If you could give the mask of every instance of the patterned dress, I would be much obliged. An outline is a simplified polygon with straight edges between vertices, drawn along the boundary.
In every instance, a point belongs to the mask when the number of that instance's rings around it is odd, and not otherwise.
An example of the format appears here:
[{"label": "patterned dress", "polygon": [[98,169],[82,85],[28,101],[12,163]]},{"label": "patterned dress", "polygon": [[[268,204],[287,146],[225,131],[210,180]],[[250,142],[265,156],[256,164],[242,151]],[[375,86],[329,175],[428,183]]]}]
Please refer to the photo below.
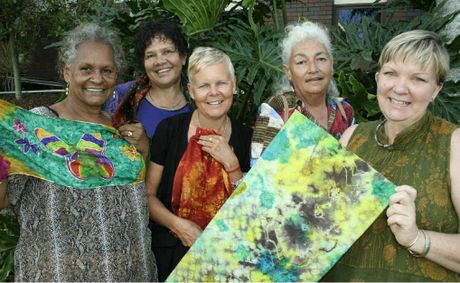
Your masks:
[{"label": "patterned dress", "polygon": [[[24,175],[13,175],[8,178],[8,199],[20,222],[20,236],[15,253],[15,281],[156,281],[157,277],[155,259],[150,249],[151,236],[148,227],[148,213],[146,193],[143,183],[121,186],[114,186],[92,189],[78,190]],[[32,111],[42,115],[56,117],[46,107],[39,107]]]},{"label": "patterned dress", "polygon": [[[375,130],[378,122],[372,122],[361,124],[357,127],[350,140],[348,148],[367,162],[391,181],[398,185],[409,185],[417,189],[416,208],[418,228],[445,233],[458,233],[459,220],[456,214],[451,200],[450,161],[450,153],[451,133],[458,127],[427,112],[422,119],[398,135],[392,146],[385,148],[378,146],[374,137]],[[386,223],[387,218],[384,211],[365,233],[350,249],[322,280],[329,281],[460,281],[460,275],[424,258],[417,258],[410,255],[406,249],[397,243],[394,236]],[[388,143],[382,127],[380,131],[376,133],[380,143]]]}]

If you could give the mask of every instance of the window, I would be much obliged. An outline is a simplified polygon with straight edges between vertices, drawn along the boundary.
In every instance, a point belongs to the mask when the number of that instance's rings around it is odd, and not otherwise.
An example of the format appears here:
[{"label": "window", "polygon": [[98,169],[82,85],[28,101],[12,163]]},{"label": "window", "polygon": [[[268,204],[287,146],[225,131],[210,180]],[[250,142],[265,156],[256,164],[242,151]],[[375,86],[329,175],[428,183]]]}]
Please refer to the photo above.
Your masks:
[{"label": "window", "polygon": [[368,1],[370,0],[334,0],[334,24],[345,23],[360,23],[363,16],[367,16],[370,20],[380,21],[380,15],[378,12],[382,4],[387,1],[380,1],[377,5],[374,0]]}]

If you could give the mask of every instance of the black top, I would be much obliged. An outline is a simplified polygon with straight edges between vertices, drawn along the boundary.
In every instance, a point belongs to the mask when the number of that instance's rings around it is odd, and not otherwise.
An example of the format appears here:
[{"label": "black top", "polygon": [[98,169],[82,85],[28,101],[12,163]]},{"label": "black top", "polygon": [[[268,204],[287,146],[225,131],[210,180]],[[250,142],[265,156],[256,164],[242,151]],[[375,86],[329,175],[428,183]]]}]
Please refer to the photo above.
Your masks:
[{"label": "black top", "polygon": [[[171,211],[172,191],[175,173],[179,163],[188,145],[188,132],[193,112],[178,115],[165,119],[159,124],[153,137],[150,152],[150,159],[151,161],[164,167],[161,179],[157,193],[157,196],[167,209]],[[250,157],[250,146],[252,134],[252,129],[237,122],[231,119],[231,124],[232,130],[229,143],[239,161],[240,167],[243,172],[249,171],[250,167],[249,163]],[[172,235],[167,228],[156,223],[151,220],[152,236],[152,246],[174,246],[179,240]]]}]

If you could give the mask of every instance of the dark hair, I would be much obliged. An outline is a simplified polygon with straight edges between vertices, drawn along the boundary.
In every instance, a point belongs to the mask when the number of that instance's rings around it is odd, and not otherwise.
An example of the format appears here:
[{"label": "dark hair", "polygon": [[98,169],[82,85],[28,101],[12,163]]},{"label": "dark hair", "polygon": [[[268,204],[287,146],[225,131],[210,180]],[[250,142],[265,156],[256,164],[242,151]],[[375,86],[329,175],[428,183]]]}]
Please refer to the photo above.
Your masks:
[{"label": "dark hair", "polygon": [[187,42],[182,32],[180,27],[174,22],[167,20],[158,20],[156,21],[149,21],[141,25],[136,34],[135,39],[135,52],[138,63],[143,66],[145,50],[150,44],[152,40],[156,37],[162,37],[171,40],[174,44],[178,51],[181,56],[186,57],[188,53],[188,47]]}]

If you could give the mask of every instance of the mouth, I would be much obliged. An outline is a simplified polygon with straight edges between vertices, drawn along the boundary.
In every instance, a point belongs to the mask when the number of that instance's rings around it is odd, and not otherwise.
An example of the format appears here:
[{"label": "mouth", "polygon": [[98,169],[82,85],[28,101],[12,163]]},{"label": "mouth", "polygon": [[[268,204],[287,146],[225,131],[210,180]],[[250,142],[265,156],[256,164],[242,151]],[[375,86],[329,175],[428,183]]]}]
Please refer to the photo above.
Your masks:
[{"label": "mouth", "polygon": [[410,102],[405,101],[401,100],[400,100],[393,98],[389,98],[390,103],[397,105],[406,106],[410,105],[412,103]]},{"label": "mouth", "polygon": [[213,101],[210,101],[206,102],[206,104],[211,105],[219,105],[223,103],[223,100],[217,100]]},{"label": "mouth", "polygon": [[321,81],[325,79],[322,77],[312,77],[314,78],[310,78],[305,81],[305,82],[309,83],[307,82],[312,82]]},{"label": "mouth", "polygon": [[104,88],[84,88],[85,91],[88,92],[96,94],[101,94],[105,92],[107,90]]},{"label": "mouth", "polygon": [[166,68],[162,68],[154,71],[159,75],[161,75],[169,72],[172,68],[173,67],[168,67]]}]

